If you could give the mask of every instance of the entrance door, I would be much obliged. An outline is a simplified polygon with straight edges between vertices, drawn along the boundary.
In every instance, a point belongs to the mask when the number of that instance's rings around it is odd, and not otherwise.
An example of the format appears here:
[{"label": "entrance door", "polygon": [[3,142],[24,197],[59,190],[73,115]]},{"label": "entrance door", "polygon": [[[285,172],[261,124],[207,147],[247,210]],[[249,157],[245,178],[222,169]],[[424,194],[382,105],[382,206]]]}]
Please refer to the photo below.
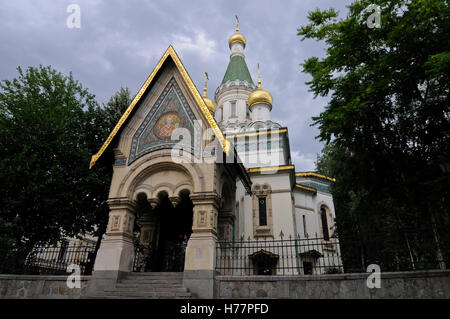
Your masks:
[{"label": "entrance door", "polygon": [[184,265],[185,253],[187,242],[192,232],[193,205],[189,197],[189,192],[181,192],[178,205],[174,207],[166,194],[160,197],[160,203],[155,210],[159,217],[159,231],[157,243],[157,246],[153,248],[152,260],[150,268],[151,271],[173,272],[180,272],[184,270]]}]

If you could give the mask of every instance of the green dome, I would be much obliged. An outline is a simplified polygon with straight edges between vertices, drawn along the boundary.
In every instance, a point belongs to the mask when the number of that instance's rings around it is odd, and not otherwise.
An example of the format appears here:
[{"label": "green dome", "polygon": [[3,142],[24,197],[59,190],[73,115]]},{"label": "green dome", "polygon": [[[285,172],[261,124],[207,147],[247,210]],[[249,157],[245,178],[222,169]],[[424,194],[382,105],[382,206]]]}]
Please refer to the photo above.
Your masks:
[{"label": "green dome", "polygon": [[249,83],[254,84],[245,61],[243,57],[238,55],[236,55],[230,59],[226,72],[222,81],[221,84],[223,84],[229,81],[239,80],[246,81]]}]

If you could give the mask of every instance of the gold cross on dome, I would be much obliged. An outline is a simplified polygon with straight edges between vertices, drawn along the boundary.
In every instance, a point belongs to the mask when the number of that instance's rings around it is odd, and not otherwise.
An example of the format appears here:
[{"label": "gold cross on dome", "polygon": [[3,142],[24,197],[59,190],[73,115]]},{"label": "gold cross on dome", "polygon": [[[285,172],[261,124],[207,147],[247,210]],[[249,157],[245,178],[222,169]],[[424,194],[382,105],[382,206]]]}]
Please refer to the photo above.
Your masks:
[{"label": "gold cross on dome", "polygon": [[205,72],[205,81],[204,92],[204,96],[206,96],[207,90],[207,81],[209,80],[208,73],[209,72]]}]

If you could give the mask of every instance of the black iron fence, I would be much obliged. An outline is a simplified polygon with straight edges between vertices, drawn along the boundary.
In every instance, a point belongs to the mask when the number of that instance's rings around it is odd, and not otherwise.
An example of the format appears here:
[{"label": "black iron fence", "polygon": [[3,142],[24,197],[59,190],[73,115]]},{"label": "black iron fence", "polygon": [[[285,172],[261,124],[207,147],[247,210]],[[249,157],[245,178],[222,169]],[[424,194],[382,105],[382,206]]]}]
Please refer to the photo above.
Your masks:
[{"label": "black iron fence", "polygon": [[135,245],[135,253],[133,265],[133,272],[141,272],[148,271],[148,270],[150,266],[151,253],[150,249],[148,245],[136,244]]},{"label": "black iron fence", "polygon": [[405,243],[397,242],[393,243],[391,238],[373,238],[369,242],[358,240],[354,238],[339,238],[335,237],[325,238],[316,236],[312,237],[284,237],[282,231],[278,239],[262,238],[232,241],[218,241],[216,247],[216,270],[223,275],[298,275],[352,273],[366,272],[369,264],[377,264],[382,271],[404,271],[430,269],[444,269],[448,263],[444,258],[448,258],[448,251],[443,256],[430,249],[420,251],[411,245],[412,241]]},{"label": "black iron fence", "polygon": [[216,270],[225,275],[287,275],[310,274],[341,273],[344,271],[337,239],[331,237],[327,242],[322,238],[294,238],[290,236],[285,239],[281,235],[279,239],[269,239],[265,237],[261,239],[249,240],[242,240],[230,242],[219,241],[216,246]]},{"label": "black iron fence", "polygon": [[71,243],[65,241],[56,245],[39,245],[26,254],[21,253],[13,249],[4,253],[0,261],[0,273],[26,274],[35,275],[68,275],[67,269],[69,265],[74,264],[80,266],[81,275],[91,275],[95,259],[95,243],[85,242],[77,242]]}]

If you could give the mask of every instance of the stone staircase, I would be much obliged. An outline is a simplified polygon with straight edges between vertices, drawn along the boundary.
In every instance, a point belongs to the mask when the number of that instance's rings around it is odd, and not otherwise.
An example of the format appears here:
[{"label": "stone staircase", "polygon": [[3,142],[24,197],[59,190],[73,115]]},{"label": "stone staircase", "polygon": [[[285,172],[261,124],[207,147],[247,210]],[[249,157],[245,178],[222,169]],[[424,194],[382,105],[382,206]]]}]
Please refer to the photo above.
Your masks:
[{"label": "stone staircase", "polygon": [[125,278],[121,280],[116,284],[114,289],[105,289],[103,292],[88,296],[91,299],[188,299],[193,298],[192,294],[182,285],[183,277],[183,272],[143,272],[141,273],[131,273]]}]

